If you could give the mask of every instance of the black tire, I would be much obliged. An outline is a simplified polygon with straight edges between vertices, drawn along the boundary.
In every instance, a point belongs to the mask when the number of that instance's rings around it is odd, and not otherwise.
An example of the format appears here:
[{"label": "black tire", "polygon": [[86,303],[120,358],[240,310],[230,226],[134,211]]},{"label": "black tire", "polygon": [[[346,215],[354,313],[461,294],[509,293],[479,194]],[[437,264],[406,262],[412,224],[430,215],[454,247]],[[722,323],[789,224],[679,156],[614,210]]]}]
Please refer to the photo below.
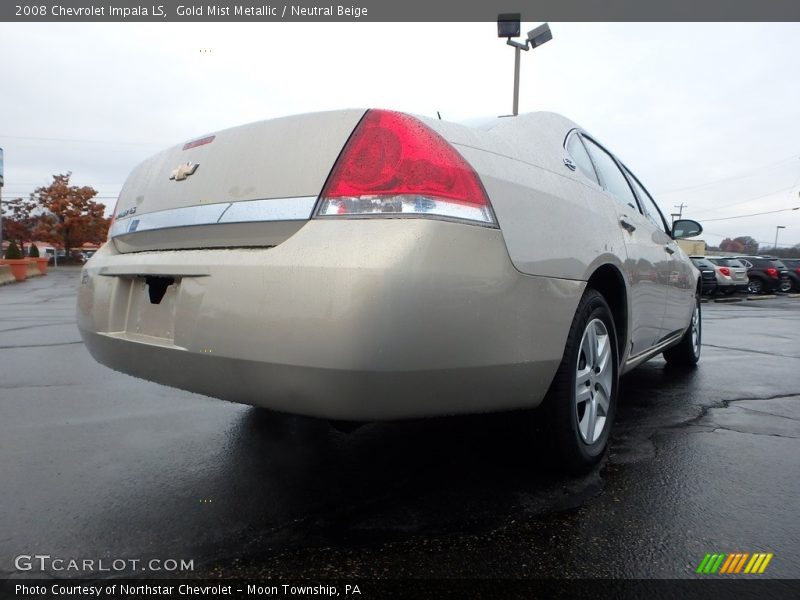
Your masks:
[{"label": "black tire", "polygon": [[[678,344],[664,351],[663,355],[668,364],[686,367],[695,367],[699,360],[701,352],[702,340],[702,319],[700,295],[696,293],[696,305],[689,326],[684,334]],[[696,329],[696,340],[695,337],[695,327]]]},{"label": "black tire", "polygon": [[764,283],[760,278],[756,277],[750,277],[748,285],[748,292],[755,294],[762,294],[764,291]]},{"label": "black tire", "polygon": [[781,281],[779,288],[779,291],[783,293],[787,293],[791,291],[792,287],[792,285],[790,281]]},{"label": "black tire", "polygon": [[344,434],[348,434],[352,433],[362,427],[366,423],[353,421],[343,420],[329,419],[328,422],[332,429]]},{"label": "black tire", "polygon": [[[587,289],[578,306],[568,335],[563,357],[545,400],[546,415],[550,425],[550,439],[562,468],[573,475],[587,472],[600,460],[606,449],[617,403],[619,362],[616,330],[612,314],[603,296],[595,290]],[[605,354],[602,372],[589,367],[583,343],[585,336],[589,334],[590,325],[596,337],[595,354]],[[591,398],[580,403],[577,392],[580,377],[579,368],[586,372],[586,391],[580,396]],[[607,396],[607,408],[603,409],[602,405]],[[597,352],[600,343],[604,344],[601,352]],[[599,355],[593,362],[603,361]],[[601,433],[597,433],[597,426],[602,427]]]}]

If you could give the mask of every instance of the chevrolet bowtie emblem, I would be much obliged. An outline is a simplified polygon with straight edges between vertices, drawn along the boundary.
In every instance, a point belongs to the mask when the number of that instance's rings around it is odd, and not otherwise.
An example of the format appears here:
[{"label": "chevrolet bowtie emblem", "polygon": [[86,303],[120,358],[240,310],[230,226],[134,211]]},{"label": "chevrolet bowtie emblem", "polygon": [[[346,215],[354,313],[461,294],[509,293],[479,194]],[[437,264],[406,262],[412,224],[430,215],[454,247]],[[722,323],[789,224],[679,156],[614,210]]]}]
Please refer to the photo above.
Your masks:
[{"label": "chevrolet bowtie emblem", "polygon": [[197,163],[188,162],[180,165],[172,171],[169,178],[170,180],[181,181],[192,175],[200,165]]}]

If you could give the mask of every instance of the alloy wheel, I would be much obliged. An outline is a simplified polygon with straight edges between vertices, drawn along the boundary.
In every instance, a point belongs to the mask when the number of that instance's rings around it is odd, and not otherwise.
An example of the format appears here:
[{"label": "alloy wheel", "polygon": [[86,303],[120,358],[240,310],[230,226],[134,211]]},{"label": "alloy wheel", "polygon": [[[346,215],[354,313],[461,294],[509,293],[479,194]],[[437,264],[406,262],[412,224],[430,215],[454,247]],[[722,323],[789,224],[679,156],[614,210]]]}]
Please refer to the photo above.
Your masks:
[{"label": "alloy wheel", "polygon": [[699,355],[701,339],[700,326],[700,308],[698,303],[693,312],[690,328],[691,332],[692,347],[695,357]]},{"label": "alloy wheel", "polygon": [[750,279],[748,286],[748,291],[752,293],[759,293],[763,290],[763,285],[760,280],[756,279]]},{"label": "alloy wheel", "polygon": [[613,384],[613,353],[611,347],[612,340],[603,321],[596,318],[587,324],[581,340],[579,357],[575,375],[575,396],[577,425],[582,439],[587,444],[592,444],[600,438],[606,426]]}]

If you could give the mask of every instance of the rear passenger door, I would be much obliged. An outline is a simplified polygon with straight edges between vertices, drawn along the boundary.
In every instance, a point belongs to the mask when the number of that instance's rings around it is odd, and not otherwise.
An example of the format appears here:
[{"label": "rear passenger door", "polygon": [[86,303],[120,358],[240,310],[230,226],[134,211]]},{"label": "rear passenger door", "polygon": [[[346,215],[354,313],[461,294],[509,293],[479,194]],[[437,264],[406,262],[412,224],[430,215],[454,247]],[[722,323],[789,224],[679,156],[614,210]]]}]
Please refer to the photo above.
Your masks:
[{"label": "rear passenger door", "polygon": [[695,306],[694,297],[695,292],[694,279],[689,261],[677,243],[671,236],[666,221],[655,202],[638,180],[627,168],[622,167],[636,194],[643,214],[654,228],[653,239],[654,243],[661,246],[666,254],[664,258],[668,266],[666,306],[664,316],[662,337],[668,337],[686,328]]},{"label": "rear passenger door", "polygon": [[631,286],[630,304],[629,309],[631,346],[629,356],[634,356],[646,351],[658,342],[664,335],[663,323],[666,310],[670,273],[670,265],[665,248],[664,231],[655,227],[641,212],[631,185],[614,157],[592,139],[584,135],[583,139],[603,187],[616,207],[619,226],[623,229],[627,255],[625,266]]}]

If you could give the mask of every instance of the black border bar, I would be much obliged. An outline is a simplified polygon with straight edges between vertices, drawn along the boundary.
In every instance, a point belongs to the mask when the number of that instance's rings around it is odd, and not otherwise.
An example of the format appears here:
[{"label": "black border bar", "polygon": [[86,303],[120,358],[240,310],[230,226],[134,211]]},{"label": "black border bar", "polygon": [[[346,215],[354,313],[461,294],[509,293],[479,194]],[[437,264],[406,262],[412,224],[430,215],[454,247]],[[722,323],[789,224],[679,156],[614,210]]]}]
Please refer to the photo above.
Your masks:
[{"label": "black border bar", "polygon": [[658,1],[638,0],[613,0],[608,2],[597,0],[450,0],[435,2],[428,0],[336,0],[290,0],[286,1],[254,0],[79,0],[4,0],[0,5],[0,22],[362,22],[493,22],[499,13],[520,12],[524,22],[558,21],[586,22],[601,21],[634,22],[752,22],[800,21],[800,2],[793,0],[673,0]]},{"label": "black border bar", "polygon": [[[364,600],[404,598],[445,600],[450,599],[493,598],[534,600],[540,598],[590,599],[599,600],[604,598],[657,600],[678,598],[682,600],[723,598],[732,600],[769,598],[778,600],[800,597],[800,579],[766,579],[747,577],[720,578],[709,576],[690,580],[572,579],[500,580],[448,579],[354,579],[311,580],[286,578],[266,580],[224,579],[43,579],[0,579],[0,599],[40,598],[99,598],[104,600],[166,598],[174,599],[229,598],[234,600],[264,598],[298,599],[302,598]],[[309,594],[284,593],[284,585],[308,589]],[[274,586],[278,593],[264,593],[263,589]],[[90,588],[101,590],[99,594],[91,593]],[[250,585],[263,590],[254,593]]]}]

